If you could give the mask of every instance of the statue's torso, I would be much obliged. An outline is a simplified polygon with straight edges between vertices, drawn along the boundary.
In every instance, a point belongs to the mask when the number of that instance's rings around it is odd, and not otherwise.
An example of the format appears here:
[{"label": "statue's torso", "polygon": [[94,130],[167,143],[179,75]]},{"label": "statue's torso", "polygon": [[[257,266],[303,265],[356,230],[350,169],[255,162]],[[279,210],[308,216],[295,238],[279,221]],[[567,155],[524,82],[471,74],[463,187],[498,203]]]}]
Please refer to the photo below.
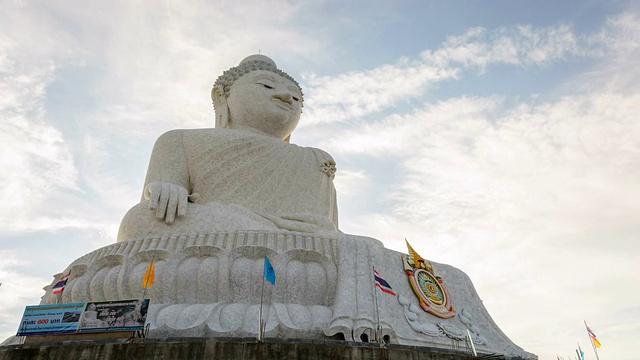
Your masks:
[{"label": "statue's torso", "polygon": [[302,147],[284,142],[277,139],[242,131],[223,129],[201,129],[197,130],[185,130],[182,137],[192,191],[200,195],[198,202],[202,204],[213,201],[225,204],[237,204],[256,211],[265,212],[273,215],[306,213],[329,216],[333,205],[333,189],[331,177],[322,171],[323,153],[316,149]]}]

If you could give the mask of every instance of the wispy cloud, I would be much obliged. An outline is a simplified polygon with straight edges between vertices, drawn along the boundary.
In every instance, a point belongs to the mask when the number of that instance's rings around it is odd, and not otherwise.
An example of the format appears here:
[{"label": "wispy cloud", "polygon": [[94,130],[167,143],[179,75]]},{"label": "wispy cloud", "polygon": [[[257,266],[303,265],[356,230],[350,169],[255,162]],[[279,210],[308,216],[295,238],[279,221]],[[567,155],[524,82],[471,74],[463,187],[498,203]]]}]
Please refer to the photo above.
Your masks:
[{"label": "wispy cloud", "polygon": [[[0,136],[0,166],[3,170],[0,174],[0,181],[3,185],[0,191],[0,202],[6,205],[0,209],[0,226],[4,229],[20,228],[18,217],[28,217],[46,204],[51,195],[61,189],[77,189],[77,172],[73,162],[73,156],[60,131],[47,121],[43,105],[45,88],[52,78],[53,66],[33,67],[15,64],[13,72],[0,74],[0,90],[3,94],[3,98],[0,102],[0,125],[4,129]],[[5,61],[13,62],[12,58]]]},{"label": "wispy cloud", "polygon": [[308,110],[305,116],[304,126],[320,123],[324,124],[357,118],[374,112],[378,112],[392,105],[402,98],[411,98],[420,95],[427,84],[441,81],[455,77],[456,69],[441,68],[414,60],[403,59],[393,65],[387,65],[367,71],[349,73],[333,77],[318,77],[308,74],[304,79],[309,93]]},{"label": "wispy cloud", "polygon": [[573,58],[598,58],[617,52],[638,51],[638,26],[640,22],[635,14],[623,14],[612,18],[597,32],[586,34],[578,34],[569,23],[540,28],[529,25],[506,27],[491,30],[481,27],[470,28],[465,33],[447,38],[437,50],[424,50],[418,58],[403,58],[392,64],[387,64],[370,70],[356,71],[335,76],[317,76],[313,74],[305,74],[304,79],[309,97],[302,127],[335,122],[352,122],[368,115],[381,112],[402,102],[422,97],[427,89],[445,81],[459,80],[468,72],[484,73],[490,66],[505,65],[523,67],[544,67]]}]

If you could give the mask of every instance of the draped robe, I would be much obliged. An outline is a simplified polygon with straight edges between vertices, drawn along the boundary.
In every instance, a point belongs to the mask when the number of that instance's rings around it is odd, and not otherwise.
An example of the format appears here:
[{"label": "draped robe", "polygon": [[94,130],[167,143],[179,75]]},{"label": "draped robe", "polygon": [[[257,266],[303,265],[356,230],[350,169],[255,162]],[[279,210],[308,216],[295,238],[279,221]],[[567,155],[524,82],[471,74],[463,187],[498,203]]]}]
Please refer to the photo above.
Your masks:
[{"label": "draped robe", "polygon": [[201,233],[217,231],[252,230],[278,230],[308,232],[315,232],[323,230],[336,231],[338,227],[336,197],[332,179],[335,171],[335,164],[331,156],[322,150],[294,145],[269,136],[243,131],[228,129],[196,129],[192,130],[172,130],[162,135],[154,146],[145,182],[145,187],[152,182],[165,182],[179,185],[187,189],[190,194],[197,193],[199,197],[196,202],[188,204],[186,216],[177,218],[171,226],[155,218],[155,211],[149,210],[148,201],[144,198],[126,214],[121,223],[118,241],[168,233]]}]

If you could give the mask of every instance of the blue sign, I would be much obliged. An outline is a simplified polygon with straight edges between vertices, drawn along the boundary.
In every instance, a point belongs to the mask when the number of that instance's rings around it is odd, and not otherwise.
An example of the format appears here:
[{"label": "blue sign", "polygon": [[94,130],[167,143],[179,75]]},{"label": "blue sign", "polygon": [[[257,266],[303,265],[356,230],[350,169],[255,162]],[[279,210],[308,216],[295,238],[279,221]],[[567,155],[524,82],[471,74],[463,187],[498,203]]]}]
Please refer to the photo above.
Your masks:
[{"label": "blue sign", "polygon": [[26,306],[17,334],[19,336],[61,334],[76,333],[78,328],[80,319],[86,303],[52,304],[46,305]]}]

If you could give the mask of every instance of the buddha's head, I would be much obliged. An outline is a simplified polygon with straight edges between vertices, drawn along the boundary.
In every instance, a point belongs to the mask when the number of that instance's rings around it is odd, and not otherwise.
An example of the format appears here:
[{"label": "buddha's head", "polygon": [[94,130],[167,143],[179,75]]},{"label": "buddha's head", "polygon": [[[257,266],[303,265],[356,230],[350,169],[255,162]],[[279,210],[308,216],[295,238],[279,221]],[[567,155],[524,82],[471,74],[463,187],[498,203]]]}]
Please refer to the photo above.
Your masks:
[{"label": "buddha's head", "polygon": [[215,111],[217,128],[229,128],[257,132],[272,136],[288,142],[291,134],[299,122],[303,100],[302,92],[298,83],[290,76],[277,68],[274,61],[263,55],[253,55],[244,59],[239,65],[224,72],[216,81],[211,93]]}]

